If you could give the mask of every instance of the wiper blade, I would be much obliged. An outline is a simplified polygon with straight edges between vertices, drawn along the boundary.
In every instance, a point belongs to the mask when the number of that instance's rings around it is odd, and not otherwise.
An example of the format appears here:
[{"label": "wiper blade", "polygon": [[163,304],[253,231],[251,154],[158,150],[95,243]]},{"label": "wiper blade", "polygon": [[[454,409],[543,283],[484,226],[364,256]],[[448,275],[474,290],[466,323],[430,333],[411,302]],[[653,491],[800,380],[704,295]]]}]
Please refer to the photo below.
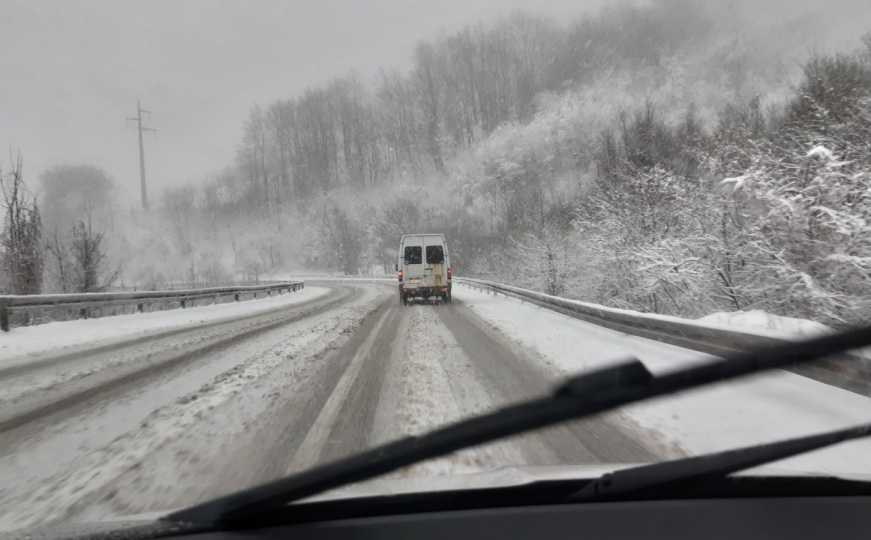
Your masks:
[{"label": "wiper blade", "polygon": [[606,474],[584,486],[571,500],[606,500],[676,483],[724,477],[733,473],[848,441],[871,436],[871,423],[813,435],[693,457],[623,469]]},{"label": "wiper blade", "polygon": [[737,353],[725,359],[688,367],[655,377],[636,359],[568,379],[550,395],[502,408],[493,412],[458,422],[420,436],[400,439],[334,462],[317,466],[288,477],[199,504],[168,515],[165,520],[229,527],[245,527],[289,503],[345,485],[373,478],[425,460],[442,456],[455,451],[570,420],[577,419],[640,401],[735,378],[817,359],[871,344],[871,326],[800,342],[770,346],[753,352]]}]

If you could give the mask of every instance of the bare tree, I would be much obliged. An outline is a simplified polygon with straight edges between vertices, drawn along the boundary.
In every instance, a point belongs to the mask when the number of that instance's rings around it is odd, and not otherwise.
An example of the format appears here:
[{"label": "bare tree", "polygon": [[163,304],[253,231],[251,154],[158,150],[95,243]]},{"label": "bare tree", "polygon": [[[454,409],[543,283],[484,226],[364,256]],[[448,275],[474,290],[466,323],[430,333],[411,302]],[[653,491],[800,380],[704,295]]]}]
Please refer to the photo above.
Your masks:
[{"label": "bare tree", "polygon": [[0,173],[0,190],[2,194],[5,211],[4,227],[0,241],[2,249],[2,261],[9,280],[9,289],[16,294],[37,294],[41,292],[43,276],[43,257],[41,241],[42,227],[39,210],[35,198],[29,198],[22,174],[22,159],[20,155],[14,161],[13,169],[5,176]]},{"label": "bare tree", "polygon": [[70,253],[60,234],[56,228],[51,237],[46,244],[46,250],[51,257],[51,264],[50,272],[53,276],[55,285],[61,292],[69,292],[72,285],[71,280],[71,268]]},{"label": "bare tree", "polygon": [[415,102],[414,91],[409,82],[396,72],[387,73],[382,71],[380,84],[377,93],[379,114],[383,127],[388,156],[395,168],[409,167],[414,172],[418,172],[420,168],[420,157],[416,149],[416,144],[418,136],[419,112]]},{"label": "bare tree", "polygon": [[295,107],[294,102],[285,100],[273,103],[267,110],[266,119],[270,129],[271,145],[271,150],[275,155],[277,170],[278,182],[276,186],[276,196],[279,206],[287,199],[291,188],[294,171],[292,165],[293,139]]},{"label": "bare tree", "polygon": [[268,129],[266,116],[260,106],[255,106],[251,110],[245,126],[245,132],[242,145],[239,150],[239,159],[247,173],[253,192],[262,203],[262,209],[269,211],[269,179],[266,160]]},{"label": "bare tree", "polygon": [[440,132],[440,89],[438,85],[437,62],[436,52],[431,44],[421,42],[415,52],[415,72],[422,109],[424,113],[425,135],[427,150],[437,171],[444,172],[445,168],[439,140]]}]

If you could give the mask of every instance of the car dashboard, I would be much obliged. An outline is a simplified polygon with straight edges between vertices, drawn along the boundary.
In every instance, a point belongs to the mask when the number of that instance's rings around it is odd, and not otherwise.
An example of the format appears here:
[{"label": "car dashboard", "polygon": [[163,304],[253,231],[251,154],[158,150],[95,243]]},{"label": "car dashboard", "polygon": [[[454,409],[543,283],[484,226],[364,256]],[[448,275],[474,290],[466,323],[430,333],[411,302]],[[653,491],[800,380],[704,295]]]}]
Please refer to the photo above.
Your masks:
[{"label": "car dashboard", "polygon": [[391,539],[454,539],[496,540],[562,538],[617,539],[650,538],[676,540],[740,539],[744,540],[782,538],[793,540],[808,538],[845,539],[867,539],[871,530],[871,496],[707,499],[568,504],[433,512],[318,521],[240,531],[212,532],[171,537],[179,540],[282,539],[306,540]]}]

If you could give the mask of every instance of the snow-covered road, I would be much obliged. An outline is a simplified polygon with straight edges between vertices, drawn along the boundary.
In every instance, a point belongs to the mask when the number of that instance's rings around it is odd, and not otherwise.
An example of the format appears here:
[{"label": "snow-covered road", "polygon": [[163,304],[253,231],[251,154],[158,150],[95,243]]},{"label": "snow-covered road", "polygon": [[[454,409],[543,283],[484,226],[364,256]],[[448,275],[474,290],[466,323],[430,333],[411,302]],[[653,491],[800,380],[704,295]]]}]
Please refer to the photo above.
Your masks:
[{"label": "snow-covered road", "polygon": [[[276,306],[254,301],[231,318],[191,323],[176,332],[159,331],[127,341],[115,335],[95,355],[79,349],[57,352],[46,342],[43,355],[31,336],[26,353],[0,367],[0,531],[56,520],[93,519],[178,507],[261,482],[407,434],[417,434],[456,419],[543,392],[568,372],[592,368],[632,354],[658,371],[703,358],[697,353],[599,328],[516,300],[456,287],[455,304],[399,306],[392,283],[325,282],[307,286],[308,296]],[[530,465],[644,462],[846,423],[870,411],[871,400],[791,374],[777,374],[702,394],[656,402],[470,450],[397,472],[398,477],[461,473],[512,465]],[[856,457],[868,446],[844,445],[841,458],[858,460],[855,469],[871,460]],[[111,319],[67,322],[91,332]]]}]

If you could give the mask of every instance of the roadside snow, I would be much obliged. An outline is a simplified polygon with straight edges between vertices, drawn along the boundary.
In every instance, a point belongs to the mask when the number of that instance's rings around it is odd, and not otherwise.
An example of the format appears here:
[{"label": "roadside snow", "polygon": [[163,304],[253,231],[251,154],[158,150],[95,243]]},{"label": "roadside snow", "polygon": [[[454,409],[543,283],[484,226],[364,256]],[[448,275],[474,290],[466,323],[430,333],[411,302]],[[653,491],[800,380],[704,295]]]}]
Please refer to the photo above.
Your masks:
[{"label": "roadside snow", "polygon": [[761,310],[753,310],[749,311],[725,312],[717,312],[695,320],[708,325],[726,328],[730,328],[753,334],[786,339],[810,338],[834,332],[832,328],[817,322],[809,320],[774,315]]},{"label": "roadside snow", "polygon": [[826,147],[821,145],[817,145],[808,152],[806,156],[808,158],[814,158],[822,160],[827,162],[835,159],[834,153]]},{"label": "roadside snow", "polygon": [[752,176],[748,175],[741,175],[741,176],[726,178],[721,181],[722,185],[733,185],[733,191],[738,191],[742,189],[748,181],[748,180],[752,180]]},{"label": "roadside snow", "polygon": [[[664,398],[625,408],[622,412],[643,428],[657,433],[667,443],[677,445],[693,455],[844,427],[871,420],[871,399],[791,373],[777,372],[685,393],[678,397]],[[634,357],[640,359],[653,373],[660,373],[692,364],[712,360],[711,356],[596,326],[529,303],[499,295],[490,295],[461,286],[455,288],[454,296],[510,338],[538,352],[558,376],[575,373],[612,364],[620,360]],[[836,474],[867,473],[871,468],[871,441],[857,441],[780,462],[777,467]],[[784,324],[787,329],[810,329],[800,324],[791,326]]]},{"label": "roadside snow", "polygon": [[180,309],[89,319],[53,322],[35,326],[13,328],[7,333],[0,334],[0,369],[31,362],[34,356],[59,353],[80,346],[93,347],[117,341],[146,336],[168,330],[233,319],[241,316],[252,315],[308,301],[325,295],[330,289],[319,287],[307,287],[302,290],[287,294],[260,299]]},{"label": "roadside snow", "polygon": [[[577,306],[582,312],[593,313],[603,316],[627,316],[638,321],[676,323],[682,325],[690,325],[700,328],[780,338],[784,337],[784,329],[798,329],[800,324],[809,333],[812,328],[820,327],[828,328],[810,321],[780,317],[781,321],[775,321],[779,317],[765,313],[766,323],[782,329],[776,333],[762,327],[756,328],[753,324],[754,320],[762,320],[761,312],[736,312],[749,314],[743,322],[740,317],[736,318],[736,322],[747,326],[736,327],[734,322],[730,323],[727,317],[715,317],[711,319],[688,319],[675,316],[658,314],[625,309],[615,308],[574,299],[559,297],[502,284],[505,289],[521,293],[532,293],[543,301],[556,300],[566,306]],[[463,286],[462,282],[457,284]]]}]

